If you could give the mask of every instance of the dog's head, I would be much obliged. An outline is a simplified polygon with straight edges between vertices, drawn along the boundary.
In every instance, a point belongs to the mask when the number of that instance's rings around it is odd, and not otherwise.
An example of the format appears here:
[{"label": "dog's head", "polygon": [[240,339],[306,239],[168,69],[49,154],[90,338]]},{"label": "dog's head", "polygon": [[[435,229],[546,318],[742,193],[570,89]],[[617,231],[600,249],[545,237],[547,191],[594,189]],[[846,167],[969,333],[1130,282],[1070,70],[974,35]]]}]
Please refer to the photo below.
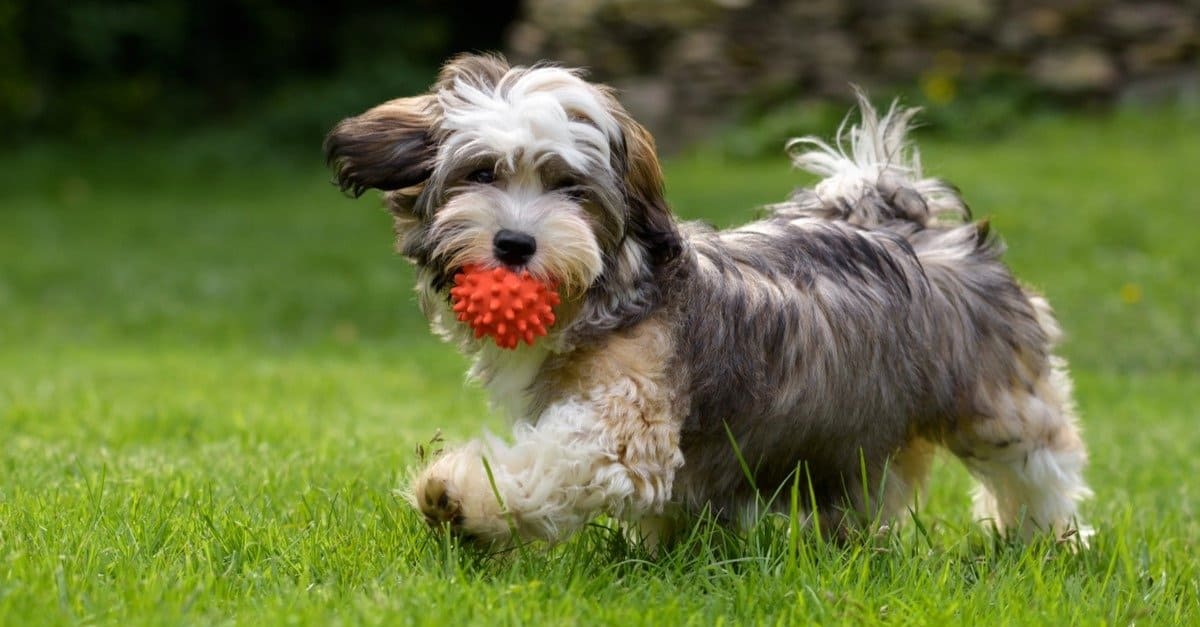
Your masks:
[{"label": "dog's head", "polygon": [[338,124],[325,139],[326,155],[341,189],[358,197],[368,188],[385,191],[386,204],[395,217],[399,251],[418,266],[423,308],[438,326],[453,275],[465,265],[505,266],[557,284],[577,313],[567,323],[583,334],[617,329],[647,314],[659,300],[659,282],[680,252],[680,237],[664,199],[662,177],[651,135],[628,115],[607,88],[585,82],[578,72],[553,66],[511,67],[499,56],[467,55],[449,61],[428,94],[389,101]]}]

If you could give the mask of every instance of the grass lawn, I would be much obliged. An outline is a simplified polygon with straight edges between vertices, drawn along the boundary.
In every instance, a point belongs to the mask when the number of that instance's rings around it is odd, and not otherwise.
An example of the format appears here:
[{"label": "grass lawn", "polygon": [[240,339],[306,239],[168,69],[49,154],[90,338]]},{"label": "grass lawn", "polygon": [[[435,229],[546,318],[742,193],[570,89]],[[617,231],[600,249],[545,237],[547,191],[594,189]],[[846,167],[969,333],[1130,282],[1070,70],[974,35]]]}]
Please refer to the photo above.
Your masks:
[{"label": "grass lawn", "polygon": [[[1088,473],[1097,495],[1083,510],[1099,532],[1092,549],[1077,555],[1045,543],[1022,547],[995,542],[970,522],[967,475],[950,459],[940,463],[917,523],[863,545],[832,548],[772,520],[740,538],[701,527],[685,545],[655,559],[599,524],[567,544],[482,557],[434,535],[394,492],[416,461],[414,447],[441,429],[451,441],[505,425],[487,414],[482,394],[463,385],[464,360],[428,335],[411,295],[411,271],[391,251],[389,224],[376,198],[347,202],[329,184],[318,155],[283,159],[237,135],[118,143],[93,148],[39,147],[0,157],[0,625],[48,624],[503,623],[703,625],[808,623],[1200,623],[1200,483],[1200,191],[1200,118],[1181,112],[1141,112],[1091,119],[1037,119],[992,143],[925,142],[927,169],[959,184],[978,216],[988,216],[1010,245],[1008,259],[1021,278],[1047,292],[1065,327],[1093,462]],[[668,163],[668,191],[680,215],[733,225],[803,181],[783,161],[732,164],[700,155]]]}]

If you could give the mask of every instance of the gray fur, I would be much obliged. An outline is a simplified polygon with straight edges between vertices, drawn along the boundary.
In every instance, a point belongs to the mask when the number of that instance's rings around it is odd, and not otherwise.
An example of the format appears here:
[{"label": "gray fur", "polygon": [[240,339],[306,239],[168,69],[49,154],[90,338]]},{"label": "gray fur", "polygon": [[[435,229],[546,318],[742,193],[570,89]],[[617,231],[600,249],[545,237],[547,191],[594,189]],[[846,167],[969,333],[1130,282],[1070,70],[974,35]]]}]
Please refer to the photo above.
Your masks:
[{"label": "gray fur", "polygon": [[[998,244],[978,237],[975,225],[929,229],[901,223],[863,230],[843,222],[795,222],[786,206],[763,223],[778,227],[778,236],[700,231],[691,234],[683,268],[667,292],[677,325],[678,368],[685,373],[689,407],[681,441],[686,462],[675,487],[691,509],[711,504],[718,512],[733,513],[754,499],[730,443],[727,427],[754,474],[754,485],[768,497],[786,485],[800,464],[808,471],[820,508],[860,507],[862,460],[874,491],[885,463],[915,432],[933,440],[961,417],[982,415],[965,391],[981,380],[1009,381],[1015,351],[1044,355],[1047,339],[1022,291],[998,259]],[[922,251],[957,247],[966,253],[960,265],[922,264]],[[791,393],[796,397],[780,407],[779,396]]]},{"label": "gray fur", "polygon": [[[812,190],[797,190],[790,202],[774,206],[765,220],[723,233],[692,226],[681,268],[666,292],[670,318],[677,320],[678,369],[684,373],[689,407],[681,441],[686,462],[677,479],[676,494],[690,510],[709,507],[728,517],[753,504],[755,496],[730,443],[730,433],[752,471],[754,484],[764,498],[786,489],[798,468],[803,468],[802,486],[811,481],[819,510],[837,521],[842,510],[872,511],[862,497],[864,468],[871,493],[877,490],[888,460],[915,436],[938,442],[962,420],[986,420],[990,409],[970,393],[986,381],[1006,385],[1025,361],[1044,369],[1050,342],[1028,298],[1000,259],[1002,245],[988,234],[986,223],[942,225],[931,219],[926,195],[896,176],[848,195],[822,199]],[[943,186],[938,201],[964,207],[949,186]],[[876,124],[873,111],[863,102],[864,118]]]}]

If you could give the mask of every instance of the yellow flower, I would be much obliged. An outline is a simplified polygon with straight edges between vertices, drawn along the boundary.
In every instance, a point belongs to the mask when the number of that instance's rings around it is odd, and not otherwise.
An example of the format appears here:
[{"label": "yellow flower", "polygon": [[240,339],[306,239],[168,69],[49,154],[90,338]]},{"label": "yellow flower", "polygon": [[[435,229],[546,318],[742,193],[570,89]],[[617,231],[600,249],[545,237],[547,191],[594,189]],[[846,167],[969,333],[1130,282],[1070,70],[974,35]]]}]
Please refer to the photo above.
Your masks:
[{"label": "yellow flower", "polygon": [[1141,301],[1143,295],[1141,287],[1139,285],[1132,283],[1125,283],[1120,289],[1120,299],[1126,304],[1135,304]]},{"label": "yellow flower", "polygon": [[920,87],[925,97],[932,103],[938,105],[944,105],[949,103],[956,97],[956,83],[951,75],[936,71],[923,73],[920,82]]}]

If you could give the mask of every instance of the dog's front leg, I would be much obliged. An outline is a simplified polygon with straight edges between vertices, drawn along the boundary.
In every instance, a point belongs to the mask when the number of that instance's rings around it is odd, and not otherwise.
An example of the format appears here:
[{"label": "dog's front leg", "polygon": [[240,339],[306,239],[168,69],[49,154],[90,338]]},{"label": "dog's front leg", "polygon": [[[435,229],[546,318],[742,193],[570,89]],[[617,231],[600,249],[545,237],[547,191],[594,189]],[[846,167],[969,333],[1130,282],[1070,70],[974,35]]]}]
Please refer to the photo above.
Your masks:
[{"label": "dog's front leg", "polygon": [[602,512],[632,520],[661,513],[669,497],[675,472],[683,462],[679,447],[679,422],[671,416],[665,396],[653,381],[634,375],[620,377],[550,404],[535,423],[517,425],[512,444],[493,438],[475,441],[441,455],[419,475],[412,488],[415,504],[432,524],[449,524],[458,535],[486,542],[503,542],[514,536],[524,539],[560,540]]}]

